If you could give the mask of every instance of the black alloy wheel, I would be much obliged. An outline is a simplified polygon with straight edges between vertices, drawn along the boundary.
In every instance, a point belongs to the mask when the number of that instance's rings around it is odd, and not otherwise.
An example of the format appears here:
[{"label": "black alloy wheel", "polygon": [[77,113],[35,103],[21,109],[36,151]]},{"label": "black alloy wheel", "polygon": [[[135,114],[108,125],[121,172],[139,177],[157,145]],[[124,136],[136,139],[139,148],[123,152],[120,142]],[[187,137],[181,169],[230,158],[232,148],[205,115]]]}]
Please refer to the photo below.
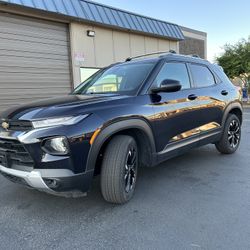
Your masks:
[{"label": "black alloy wheel", "polygon": [[131,148],[128,153],[127,156],[127,160],[125,166],[124,181],[125,179],[125,189],[126,193],[129,193],[134,187],[136,181],[137,169],[137,153],[135,148]]},{"label": "black alloy wheel", "polygon": [[234,148],[238,146],[240,139],[240,126],[239,121],[234,119],[234,120],[231,121],[229,125],[228,134],[228,140],[232,148]]},{"label": "black alloy wheel", "polygon": [[238,148],[240,143],[241,137],[241,123],[238,117],[234,114],[229,114],[229,115],[225,123],[223,132],[219,141],[215,143],[217,150],[223,154],[231,154],[235,152]]}]

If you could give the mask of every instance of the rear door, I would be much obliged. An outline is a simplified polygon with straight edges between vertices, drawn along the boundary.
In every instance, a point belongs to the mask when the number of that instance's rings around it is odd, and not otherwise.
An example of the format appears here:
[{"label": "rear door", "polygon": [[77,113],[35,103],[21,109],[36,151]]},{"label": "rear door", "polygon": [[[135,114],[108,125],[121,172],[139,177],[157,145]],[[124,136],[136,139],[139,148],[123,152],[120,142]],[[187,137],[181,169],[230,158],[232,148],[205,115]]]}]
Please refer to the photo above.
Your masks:
[{"label": "rear door", "polygon": [[223,110],[225,105],[226,95],[229,93],[221,91],[221,86],[219,78],[212,71],[207,65],[191,63],[188,64],[192,79],[193,84],[195,89],[195,94],[200,107],[199,118],[202,122],[202,126],[199,128],[201,133],[201,140],[217,134],[220,132],[223,114]]}]

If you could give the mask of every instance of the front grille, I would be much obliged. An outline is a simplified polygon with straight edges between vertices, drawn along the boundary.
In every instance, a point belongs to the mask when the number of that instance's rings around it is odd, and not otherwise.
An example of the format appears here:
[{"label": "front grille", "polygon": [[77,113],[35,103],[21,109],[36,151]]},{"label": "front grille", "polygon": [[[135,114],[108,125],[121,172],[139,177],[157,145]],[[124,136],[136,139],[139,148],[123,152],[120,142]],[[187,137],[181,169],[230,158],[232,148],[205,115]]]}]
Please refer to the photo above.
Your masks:
[{"label": "front grille", "polygon": [[23,145],[17,140],[1,139],[0,137],[0,165],[4,166],[5,167],[19,170],[23,170],[25,171],[29,170],[31,171],[33,169],[34,163],[32,159],[27,151]]},{"label": "front grille", "polygon": [[9,120],[8,123],[9,123],[9,127],[8,130],[15,131],[25,131],[32,130],[33,128],[32,123],[30,121],[20,120]]},{"label": "front grille", "polygon": [[6,178],[11,181],[15,183],[21,184],[27,186],[29,186],[27,182],[22,178],[8,174],[4,172],[0,171],[0,175],[1,174]]}]

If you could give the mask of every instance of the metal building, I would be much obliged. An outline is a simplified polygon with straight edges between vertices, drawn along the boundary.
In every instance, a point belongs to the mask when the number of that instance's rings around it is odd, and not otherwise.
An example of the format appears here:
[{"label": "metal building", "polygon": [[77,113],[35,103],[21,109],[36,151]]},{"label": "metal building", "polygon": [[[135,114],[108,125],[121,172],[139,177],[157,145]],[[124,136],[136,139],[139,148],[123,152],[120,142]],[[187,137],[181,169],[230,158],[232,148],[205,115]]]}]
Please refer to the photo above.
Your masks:
[{"label": "metal building", "polygon": [[[183,28],[178,25],[132,13],[90,1],[82,0],[0,0],[0,111],[9,107],[38,99],[67,94],[83,80],[100,68],[115,62],[124,60],[128,57],[151,52],[173,50],[179,51],[179,42],[185,38]],[[189,30],[188,34],[192,34],[192,30]]]}]

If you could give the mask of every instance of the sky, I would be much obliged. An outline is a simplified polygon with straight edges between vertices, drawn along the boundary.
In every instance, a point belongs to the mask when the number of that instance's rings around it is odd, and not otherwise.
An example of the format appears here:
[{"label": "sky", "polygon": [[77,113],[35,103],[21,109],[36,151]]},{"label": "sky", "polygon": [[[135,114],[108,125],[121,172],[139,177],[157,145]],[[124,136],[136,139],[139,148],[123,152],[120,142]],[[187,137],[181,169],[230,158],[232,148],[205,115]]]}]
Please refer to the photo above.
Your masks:
[{"label": "sky", "polygon": [[108,5],[140,14],[156,18],[190,28],[206,32],[207,33],[208,43],[207,51],[209,60],[214,62],[215,58],[223,52],[223,46],[227,43],[233,44],[237,42],[242,38],[248,38],[250,35],[250,0],[211,0],[207,1],[203,0],[154,0],[94,0],[95,2],[99,2]]}]

